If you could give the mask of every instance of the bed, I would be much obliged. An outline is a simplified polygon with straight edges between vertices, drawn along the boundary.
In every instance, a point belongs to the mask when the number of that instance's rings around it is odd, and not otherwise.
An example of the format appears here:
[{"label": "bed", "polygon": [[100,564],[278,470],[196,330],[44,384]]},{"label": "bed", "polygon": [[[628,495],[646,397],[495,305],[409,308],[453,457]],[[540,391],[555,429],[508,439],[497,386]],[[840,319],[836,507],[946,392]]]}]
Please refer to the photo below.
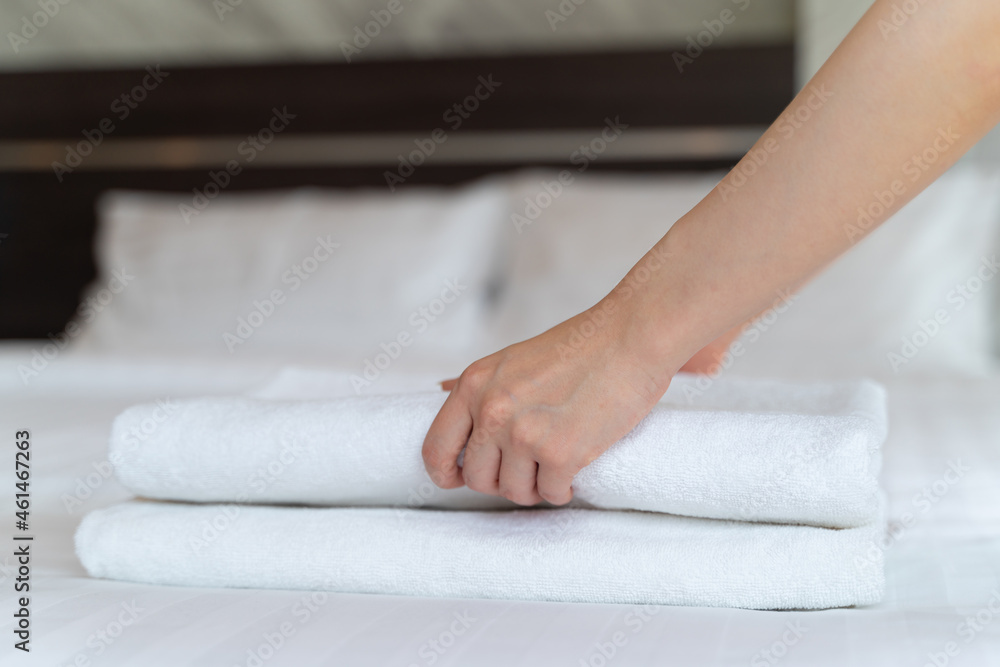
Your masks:
[{"label": "bed", "polygon": [[[747,47],[709,51],[689,77],[662,79],[667,51],[370,63],[364,77],[330,64],[177,69],[163,91],[60,188],[49,169],[64,137],[99,123],[110,95],[143,70],[2,74],[11,98],[38,99],[56,88],[68,97],[40,114],[2,105],[4,234],[0,248],[5,341],[0,346],[0,419],[12,470],[17,432],[31,433],[31,653],[14,649],[18,564],[10,547],[0,559],[5,664],[72,665],[609,665],[1000,665],[1000,408],[994,254],[1000,238],[1000,183],[997,170],[964,162],[796,296],[783,295],[743,333],[747,353],[719,372],[795,379],[872,376],[888,388],[890,428],[881,479],[890,504],[885,540],[886,598],[872,607],[799,612],[417,598],[288,591],[171,588],[87,578],[73,552],[73,533],[83,514],[129,497],[112,476],[105,449],[112,418],[132,403],[210,394],[264,393],[293,375],[299,388],[356,393],[431,387],[485,353],[539,332],[595,302],[672,223],[702,197],[792,95],[791,47]],[[384,175],[400,147],[433,131],[444,106],[490,70],[509,78],[511,95],[464,127],[473,138],[421,170],[398,191],[389,192]],[[281,98],[309,110],[286,136],[297,148],[274,148],[202,209],[193,202],[239,134],[264,127]],[[569,158],[575,147],[600,135],[615,112],[632,124],[618,150],[582,166]],[[457,278],[461,297],[437,314],[433,301]],[[375,113],[373,101],[409,104],[410,113]],[[400,332],[413,334],[414,344],[391,356]],[[353,102],[315,92],[335,83]],[[71,315],[80,326],[62,331]],[[197,105],[212,99],[212,115]]]},{"label": "bed", "polygon": [[[215,328],[211,354],[157,342],[154,353],[115,339],[148,315],[166,327],[176,314],[166,311],[105,318],[104,331],[95,324],[25,383],[19,373],[41,349],[41,341],[5,344],[1,353],[4,432],[31,430],[32,459],[32,664],[542,664],[661,664],[665,659],[690,664],[920,664],[957,650],[964,664],[994,664],[1000,654],[1000,571],[1000,448],[1000,376],[974,358],[967,323],[957,319],[916,362],[927,361],[920,370],[894,372],[886,360],[866,370],[889,387],[891,433],[885,448],[883,483],[890,499],[890,522],[884,543],[889,587],[882,604],[810,613],[406,598],[283,591],[181,589],[88,579],[72,553],[72,534],[83,513],[129,496],[110,475],[105,448],[111,418],[137,401],[207,394],[261,391],[292,361],[323,384],[342,382],[344,392],[354,391],[349,377],[363,373],[362,357],[347,345],[323,358],[276,359],[263,337],[259,349],[229,353]],[[719,174],[663,176],[592,176],[566,192],[527,233],[536,237],[499,256],[502,267],[520,267],[497,296],[489,271],[470,281],[492,305],[468,320],[458,313],[446,327],[472,328],[464,344],[450,334],[445,351],[430,344],[400,359],[369,392],[424,385],[454,373],[483,350],[532,333],[600,292],[664,216],[675,216],[711,186]],[[805,363],[780,339],[812,326],[814,344],[841,322],[838,336],[878,335],[871,320],[851,335],[852,322],[818,301],[827,290],[853,291],[853,318],[880,317],[883,327],[919,327],[920,313],[939,296],[932,290],[887,314],[881,301],[921,275],[904,275],[928,250],[927,238],[899,245],[912,230],[931,235],[938,211],[957,208],[973,175],[959,168],[846,259],[857,280],[852,286],[834,265],[753,343],[745,336],[750,353],[728,372],[785,376],[856,374],[868,360],[844,367],[852,349],[822,349],[814,363]],[[116,261],[150,246],[148,236],[177,232],[157,219],[177,215],[176,196],[121,193],[105,200],[101,261]],[[946,289],[980,258],[961,252],[990,239],[990,229],[969,240],[983,220],[974,218],[949,261],[940,261],[932,281]],[[293,192],[267,196],[272,206],[290,211],[318,206],[384,206],[380,198]],[[533,170],[469,188],[505,192],[512,211],[555,174]],[[220,201],[203,227],[256,224],[243,201]],[[884,262],[883,243],[897,247],[899,266],[886,285],[863,285]],[[607,218],[624,210],[630,213],[628,241],[614,245]],[[578,263],[586,255],[593,262],[587,277],[559,275],[560,263]],[[132,302],[127,289],[115,296],[126,309],[141,309],[151,295],[138,293]],[[1000,221],[1000,208],[980,198],[975,210]],[[260,219],[277,214],[255,195],[249,195]],[[7,584],[16,578],[16,563],[9,553],[2,564]],[[541,266],[533,256],[560,249],[565,253]],[[447,208],[464,195],[447,191],[436,204]],[[493,220],[516,237],[505,209]],[[984,188],[996,187],[995,176],[974,170]],[[10,585],[4,586],[3,604],[12,609],[16,601]],[[8,642],[2,649],[12,665],[20,658]],[[481,238],[483,250],[497,247],[495,236]],[[587,234],[565,237],[572,226],[585,227]],[[139,215],[141,238],[128,238]],[[149,259],[149,272],[171,268]],[[204,314],[192,310],[186,328]],[[244,211],[238,223],[226,208]],[[550,271],[547,281],[529,271]]]}]

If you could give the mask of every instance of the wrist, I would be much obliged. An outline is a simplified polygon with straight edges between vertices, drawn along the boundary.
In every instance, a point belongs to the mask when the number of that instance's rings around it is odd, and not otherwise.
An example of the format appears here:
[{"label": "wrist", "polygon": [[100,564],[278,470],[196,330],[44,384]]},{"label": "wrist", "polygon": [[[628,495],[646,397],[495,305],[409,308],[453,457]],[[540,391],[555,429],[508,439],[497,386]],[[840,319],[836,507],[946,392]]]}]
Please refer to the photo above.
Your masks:
[{"label": "wrist", "polygon": [[657,399],[665,392],[671,380],[693,353],[688,352],[687,334],[677,324],[683,318],[672,318],[668,320],[673,326],[664,326],[664,319],[653,314],[663,306],[649,303],[651,288],[626,277],[618,286],[587,313],[589,318],[595,320],[605,319],[613,323],[609,328],[611,335],[605,342],[616,361],[623,363],[628,373],[646,385],[648,393],[655,393]]},{"label": "wrist", "polygon": [[692,272],[677,257],[688,257],[691,253],[680,253],[675,250],[676,242],[669,234],[646,254],[605,298],[591,309],[594,317],[609,316],[614,318],[616,342],[619,354],[629,358],[665,391],[672,377],[702,348],[717,337],[713,333],[718,313],[707,307],[711,295],[701,294],[697,286],[687,286],[684,277]]}]

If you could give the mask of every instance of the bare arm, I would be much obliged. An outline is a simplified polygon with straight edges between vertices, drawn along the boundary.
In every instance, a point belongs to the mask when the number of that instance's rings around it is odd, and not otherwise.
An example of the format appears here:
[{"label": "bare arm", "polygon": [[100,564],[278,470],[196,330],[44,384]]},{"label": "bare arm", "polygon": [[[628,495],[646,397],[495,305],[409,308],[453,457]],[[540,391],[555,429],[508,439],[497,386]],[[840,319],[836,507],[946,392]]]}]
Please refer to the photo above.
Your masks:
[{"label": "bare arm", "polygon": [[[572,477],[631,429],[665,392],[673,375],[701,349],[767,306],[778,291],[794,287],[841,254],[933,181],[1000,120],[1000,4],[995,0],[923,0],[915,13],[894,24],[892,0],[878,0],[815,77],[722,183],[672,228],[607,297],[591,309],[538,336],[478,361],[464,372],[429,431],[424,446],[424,460],[434,481],[445,488],[467,484],[476,491],[501,495],[524,505],[544,499],[559,504],[570,500]],[[462,448],[467,447],[463,469],[455,463]]]}]

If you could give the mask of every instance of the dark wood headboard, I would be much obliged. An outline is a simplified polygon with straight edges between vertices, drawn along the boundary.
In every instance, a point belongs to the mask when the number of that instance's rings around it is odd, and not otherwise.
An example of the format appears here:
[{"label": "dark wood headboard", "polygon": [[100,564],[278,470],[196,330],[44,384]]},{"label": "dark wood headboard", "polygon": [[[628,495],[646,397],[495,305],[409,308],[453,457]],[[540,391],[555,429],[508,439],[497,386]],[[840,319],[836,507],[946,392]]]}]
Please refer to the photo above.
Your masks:
[{"label": "dark wood headboard", "polygon": [[[671,51],[393,61],[359,63],[191,68],[151,67],[133,70],[0,73],[0,251],[0,338],[33,338],[60,331],[75,310],[81,290],[96,275],[91,248],[95,227],[94,200],[109,187],[190,192],[203,188],[230,163],[240,170],[223,187],[230,191],[311,185],[337,187],[406,187],[416,184],[461,182],[492,172],[532,166],[562,166],[580,158],[575,149],[598,137],[609,118],[629,126],[618,142],[591,162],[590,169],[646,170],[719,168],[733,164],[794,96],[793,47],[789,46],[707,50],[679,71]],[[410,172],[396,157],[433,146],[435,150]],[[281,128],[272,142],[257,150],[247,138],[268,139],[268,126]],[[386,173],[406,175],[399,182]],[[295,118],[274,121],[286,112]]]}]

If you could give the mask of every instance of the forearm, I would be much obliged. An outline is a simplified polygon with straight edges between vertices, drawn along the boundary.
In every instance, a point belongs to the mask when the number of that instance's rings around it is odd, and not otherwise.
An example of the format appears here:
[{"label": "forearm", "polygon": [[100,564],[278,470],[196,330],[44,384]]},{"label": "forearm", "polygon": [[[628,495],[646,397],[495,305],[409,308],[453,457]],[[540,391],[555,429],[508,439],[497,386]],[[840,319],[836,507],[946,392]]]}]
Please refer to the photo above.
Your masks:
[{"label": "forearm", "polygon": [[[477,361],[462,374],[428,432],[422,453],[429,473],[438,485],[449,488],[462,485],[524,504],[568,502],[574,475],[627,434],[657,402],[675,372],[700,348],[770,304],[781,290],[795,288],[929,184],[1000,118],[1000,4],[995,0],[928,0],[896,31],[883,36],[878,21],[891,19],[893,0],[879,0],[812,82],[734,171],[703,201],[679,221],[599,305],[537,336]],[[858,208],[867,209],[885,191],[893,198],[856,233]]]},{"label": "forearm", "polygon": [[879,0],[802,92],[734,170],[700,204],[675,224],[647,257],[670,257],[658,270],[648,272],[649,262],[640,262],[616,292],[626,284],[643,286],[629,293],[627,336],[645,360],[659,368],[662,384],[695,352],[734,326],[770,305],[779,291],[794,288],[834,259],[933,181],[1000,119],[1000,4],[993,0],[928,0],[896,30],[890,31],[893,2]]}]

